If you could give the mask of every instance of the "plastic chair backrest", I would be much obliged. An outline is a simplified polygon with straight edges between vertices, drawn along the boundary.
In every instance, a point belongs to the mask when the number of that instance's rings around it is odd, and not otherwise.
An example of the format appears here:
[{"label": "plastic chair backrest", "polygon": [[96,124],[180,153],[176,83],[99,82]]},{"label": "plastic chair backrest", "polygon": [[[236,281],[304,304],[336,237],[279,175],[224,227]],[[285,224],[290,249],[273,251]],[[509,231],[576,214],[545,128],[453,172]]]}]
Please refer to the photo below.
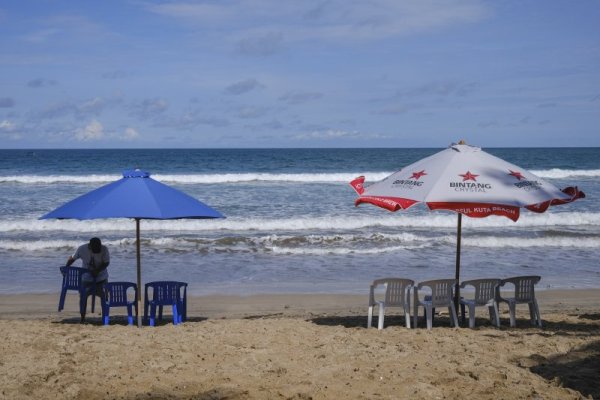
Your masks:
[{"label": "plastic chair backrest", "polygon": [[370,301],[371,305],[375,303],[374,294],[374,289],[378,286],[383,285],[386,287],[385,296],[385,304],[388,306],[401,306],[405,304],[406,298],[406,291],[410,286],[414,285],[414,281],[408,279],[394,278],[381,278],[373,281],[370,292]]},{"label": "plastic chair backrest", "polygon": [[70,290],[81,290],[82,275],[88,271],[87,269],[80,267],[71,267],[64,266],[59,268],[63,276],[63,281],[62,285],[63,289]]},{"label": "plastic chair backrest", "polygon": [[[145,298],[158,305],[170,305],[183,299],[181,292],[182,287],[186,288],[188,283],[173,281],[157,281],[155,282],[150,282],[145,285]],[[152,298],[148,297],[148,289],[152,288]]]},{"label": "plastic chair backrest", "polygon": [[534,285],[538,283],[542,278],[539,276],[519,276],[515,277],[507,278],[501,281],[502,286],[507,283],[513,284],[515,292],[514,295],[515,300],[519,302],[526,302],[535,299]]},{"label": "plastic chair backrest", "polygon": [[372,283],[378,282],[385,285],[385,304],[389,306],[402,306],[406,301],[406,289],[415,284],[415,282],[409,279],[391,278],[385,279],[379,279]]},{"label": "plastic chair backrest", "polygon": [[418,289],[421,289],[423,287],[429,287],[431,290],[431,302],[433,307],[442,306],[448,306],[453,300],[453,289],[457,282],[457,279],[442,279],[440,280],[434,280],[422,282],[418,284]]},{"label": "plastic chair backrest", "polygon": [[109,282],[104,285],[105,304],[111,306],[127,306],[129,302],[132,302],[128,298],[127,293],[128,289],[133,288],[134,294],[133,300],[137,298],[137,284],[130,282]]},{"label": "plastic chair backrest", "polygon": [[497,285],[498,286],[502,280],[493,278],[483,279],[471,280],[462,282],[461,287],[462,289],[466,286],[473,286],[475,290],[474,298],[475,304],[484,305],[495,298]]}]

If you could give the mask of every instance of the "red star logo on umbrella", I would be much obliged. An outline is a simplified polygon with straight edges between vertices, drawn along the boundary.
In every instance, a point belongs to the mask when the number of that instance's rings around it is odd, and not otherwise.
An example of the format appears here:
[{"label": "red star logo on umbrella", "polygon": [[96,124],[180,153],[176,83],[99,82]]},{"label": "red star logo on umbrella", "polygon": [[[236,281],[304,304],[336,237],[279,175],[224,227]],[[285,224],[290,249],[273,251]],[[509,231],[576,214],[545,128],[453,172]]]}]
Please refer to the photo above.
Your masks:
[{"label": "red star logo on umbrella", "polygon": [[459,174],[459,176],[463,177],[463,182],[469,180],[471,180],[476,181],[476,177],[480,176],[479,175],[473,174],[469,171],[467,171],[466,174]]},{"label": "red star logo on umbrella", "polygon": [[424,170],[417,172],[413,172],[412,176],[408,179],[413,179],[418,180],[423,176],[428,174],[424,172],[426,171]]},{"label": "red star logo on umbrella", "polygon": [[519,181],[526,178],[519,172],[514,171],[510,170],[508,171],[510,171],[509,175],[513,176],[519,180]]}]

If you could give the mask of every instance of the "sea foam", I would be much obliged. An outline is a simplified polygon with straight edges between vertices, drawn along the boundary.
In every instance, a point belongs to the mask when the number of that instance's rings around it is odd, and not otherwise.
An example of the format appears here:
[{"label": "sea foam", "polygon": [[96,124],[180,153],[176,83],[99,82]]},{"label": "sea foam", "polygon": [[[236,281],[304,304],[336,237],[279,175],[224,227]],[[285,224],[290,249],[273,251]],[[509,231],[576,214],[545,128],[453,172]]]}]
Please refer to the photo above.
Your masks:
[{"label": "sea foam", "polygon": [[[187,232],[226,231],[242,232],[247,231],[299,231],[322,230],[332,231],[355,230],[367,228],[456,228],[456,214],[444,214],[433,212],[421,216],[407,211],[393,214],[354,216],[350,219],[346,216],[335,217],[257,218],[231,218],[215,220],[141,220],[141,231]],[[588,227],[600,227],[600,213],[588,212],[549,212],[537,214],[524,211],[517,223],[505,218],[494,216],[480,219],[464,218],[462,223],[464,227],[498,228],[503,227],[519,228],[534,227],[558,227],[563,226]],[[54,220],[16,219],[14,220],[0,220],[0,232],[49,232],[54,231],[77,232],[119,232],[136,230],[132,220],[103,219],[82,221],[76,220]]]},{"label": "sea foam", "polygon": [[[363,174],[368,182],[375,182],[383,179],[396,171],[372,172],[357,172],[301,173],[232,173],[210,174],[160,174],[152,175],[153,178],[162,182],[173,184],[217,184],[263,182],[317,183],[346,183]],[[120,179],[121,175],[93,175],[10,175],[0,176],[0,183],[37,184],[69,183],[78,184],[99,184],[111,182]],[[591,178],[600,177],[600,169],[590,170],[558,169],[557,168],[542,170],[531,170],[537,177],[549,179],[560,179],[576,177],[586,177]]]}]

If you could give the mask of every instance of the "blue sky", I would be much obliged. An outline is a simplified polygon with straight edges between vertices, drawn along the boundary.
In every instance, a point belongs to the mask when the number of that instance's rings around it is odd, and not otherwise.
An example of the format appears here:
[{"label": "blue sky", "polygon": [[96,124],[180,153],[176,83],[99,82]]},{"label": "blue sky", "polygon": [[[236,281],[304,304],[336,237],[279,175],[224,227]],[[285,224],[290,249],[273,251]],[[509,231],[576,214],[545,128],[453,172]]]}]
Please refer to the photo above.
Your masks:
[{"label": "blue sky", "polygon": [[460,139],[486,147],[559,146],[600,146],[600,1],[363,0],[284,1],[280,0],[149,1],[145,0],[93,1],[12,0],[0,2],[0,148],[291,147],[442,147]]}]

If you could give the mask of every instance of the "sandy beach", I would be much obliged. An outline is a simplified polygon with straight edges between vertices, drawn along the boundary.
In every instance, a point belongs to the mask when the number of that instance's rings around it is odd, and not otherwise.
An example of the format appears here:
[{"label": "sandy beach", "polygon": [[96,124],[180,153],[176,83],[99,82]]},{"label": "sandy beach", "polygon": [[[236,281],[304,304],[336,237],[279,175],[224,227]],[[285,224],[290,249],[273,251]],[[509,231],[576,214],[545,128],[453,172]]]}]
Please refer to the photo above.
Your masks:
[{"label": "sandy beach", "polygon": [[167,321],[154,328],[126,326],[125,310],[114,309],[115,315],[109,327],[101,326],[99,314],[89,315],[86,324],[79,324],[75,295],[70,295],[64,312],[56,313],[57,295],[0,295],[0,327],[2,334],[0,357],[0,397],[8,399],[50,398],[123,399],[372,399],[461,399],[561,399],[600,398],[600,290],[572,290],[568,291],[542,291],[538,293],[544,325],[542,329],[529,326],[526,306],[518,310],[518,327],[509,329],[507,309],[501,308],[502,328],[491,326],[482,312],[475,329],[451,328],[447,314],[437,318],[433,330],[404,328],[403,319],[394,314],[387,316],[385,330],[365,329],[367,296],[349,295],[275,295],[190,297],[189,302],[189,320],[177,327]]}]

